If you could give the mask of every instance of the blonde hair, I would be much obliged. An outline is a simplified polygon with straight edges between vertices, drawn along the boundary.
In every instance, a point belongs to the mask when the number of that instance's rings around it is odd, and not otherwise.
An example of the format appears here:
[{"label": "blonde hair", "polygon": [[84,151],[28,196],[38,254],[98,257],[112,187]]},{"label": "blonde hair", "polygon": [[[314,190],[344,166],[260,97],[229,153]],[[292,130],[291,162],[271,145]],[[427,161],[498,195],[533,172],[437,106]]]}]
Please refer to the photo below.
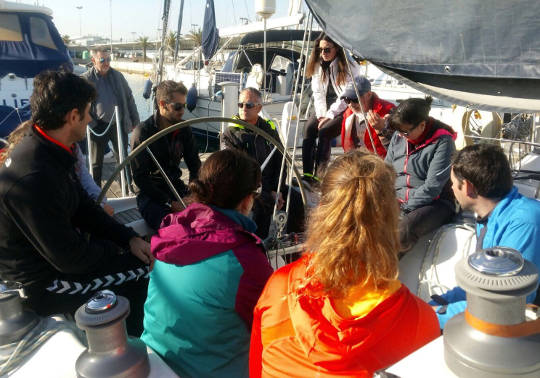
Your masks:
[{"label": "blonde hair", "polygon": [[15,147],[25,136],[30,134],[32,122],[29,119],[21,124],[14,130],[12,131],[7,139],[8,143],[8,146],[0,152],[0,166],[3,166],[4,163],[10,155]]},{"label": "blonde hair", "polygon": [[394,190],[395,171],[376,155],[356,150],[336,159],[328,169],[321,186],[322,195],[318,208],[314,210],[309,222],[306,245],[313,254],[308,269],[306,286],[319,287],[325,292],[336,297],[343,297],[352,286],[372,282],[375,287],[385,287],[388,282],[398,277],[398,255],[399,248],[398,225],[399,210]]}]

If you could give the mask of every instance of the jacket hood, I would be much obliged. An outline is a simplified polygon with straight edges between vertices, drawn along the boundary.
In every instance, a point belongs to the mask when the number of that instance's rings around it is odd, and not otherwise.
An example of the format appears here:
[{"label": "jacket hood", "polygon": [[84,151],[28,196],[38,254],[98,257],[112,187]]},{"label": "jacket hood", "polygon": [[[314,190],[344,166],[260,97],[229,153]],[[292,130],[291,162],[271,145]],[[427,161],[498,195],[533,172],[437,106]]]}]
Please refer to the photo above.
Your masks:
[{"label": "jacket hood", "polygon": [[[156,259],[165,262],[183,266],[198,262],[220,253],[230,250],[247,243],[255,242],[262,246],[261,240],[256,236],[248,231],[237,222],[220,210],[198,203],[193,203],[182,212],[167,215],[164,219],[157,235],[153,236],[151,240],[151,250]],[[242,222],[253,222],[236,211],[235,218],[243,218]]]},{"label": "jacket hood", "polygon": [[289,298],[288,302],[291,319],[297,338],[311,361],[315,364],[330,370],[344,370],[356,364],[359,358],[366,360],[374,345],[378,345],[382,339],[389,340],[389,334],[397,322],[406,321],[400,318],[412,297],[406,287],[402,285],[398,290],[380,303],[364,316],[346,319],[338,314],[331,298],[324,294],[315,293],[301,285],[309,259],[303,258],[299,265],[299,269],[292,269],[289,275]]}]

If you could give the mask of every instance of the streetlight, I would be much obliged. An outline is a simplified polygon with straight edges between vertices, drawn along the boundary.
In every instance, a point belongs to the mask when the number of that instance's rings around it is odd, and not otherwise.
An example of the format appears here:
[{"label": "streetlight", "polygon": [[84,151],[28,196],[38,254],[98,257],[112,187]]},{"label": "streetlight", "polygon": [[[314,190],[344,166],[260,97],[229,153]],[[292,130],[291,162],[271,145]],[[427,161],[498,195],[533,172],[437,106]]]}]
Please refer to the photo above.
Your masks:
[{"label": "streetlight", "polygon": [[79,11],[80,30],[80,37],[82,37],[82,14],[81,9],[82,11],[83,6],[76,6],[76,9],[80,10]]}]

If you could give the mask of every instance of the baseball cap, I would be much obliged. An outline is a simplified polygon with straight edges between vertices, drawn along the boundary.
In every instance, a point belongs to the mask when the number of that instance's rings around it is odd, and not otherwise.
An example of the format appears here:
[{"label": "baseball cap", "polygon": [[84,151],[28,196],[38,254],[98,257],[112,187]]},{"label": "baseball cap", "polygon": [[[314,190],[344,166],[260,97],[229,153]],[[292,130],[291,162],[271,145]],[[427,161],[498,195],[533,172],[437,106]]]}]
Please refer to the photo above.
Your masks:
[{"label": "baseball cap", "polygon": [[[354,80],[358,93],[361,96],[371,90],[371,84],[369,80],[364,76],[358,76],[354,78]],[[356,92],[352,82],[349,82],[346,87],[344,91],[340,97],[342,99],[346,98],[353,99],[357,99]]]}]

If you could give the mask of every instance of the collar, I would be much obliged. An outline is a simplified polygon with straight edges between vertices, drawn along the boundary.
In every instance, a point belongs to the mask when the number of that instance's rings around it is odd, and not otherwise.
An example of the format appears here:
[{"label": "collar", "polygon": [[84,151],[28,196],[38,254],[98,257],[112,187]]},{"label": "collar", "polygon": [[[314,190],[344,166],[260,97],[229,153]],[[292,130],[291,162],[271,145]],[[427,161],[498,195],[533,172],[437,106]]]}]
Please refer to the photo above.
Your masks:
[{"label": "collar", "polygon": [[32,125],[38,133],[44,138],[50,142],[62,148],[68,152],[73,156],[73,152],[72,148],[68,147],[62,143],[48,135],[48,134],[36,124]]},{"label": "collar", "polygon": [[420,144],[427,139],[427,135],[428,136],[432,129],[433,123],[433,119],[430,117],[428,121],[423,132],[417,139],[413,140],[408,140],[408,142],[416,146]]},{"label": "collar", "polygon": [[247,217],[239,212],[233,209],[226,209],[211,205],[210,206],[211,208],[225,215],[239,225],[247,231],[253,233],[256,231],[257,227],[256,223],[251,219]]}]

